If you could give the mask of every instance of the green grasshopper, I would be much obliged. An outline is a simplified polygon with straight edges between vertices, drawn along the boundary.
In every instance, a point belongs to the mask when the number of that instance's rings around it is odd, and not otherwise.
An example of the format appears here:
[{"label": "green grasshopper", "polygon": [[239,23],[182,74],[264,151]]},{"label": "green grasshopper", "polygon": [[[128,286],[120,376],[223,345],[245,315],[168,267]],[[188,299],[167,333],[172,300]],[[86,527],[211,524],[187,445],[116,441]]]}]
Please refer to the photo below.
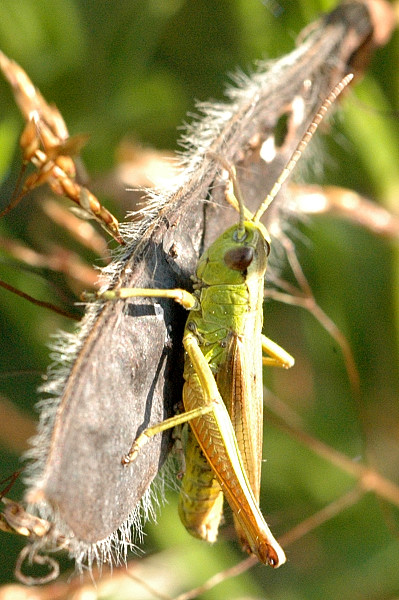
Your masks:
[{"label": "green grasshopper", "polygon": [[186,450],[186,471],[183,479],[179,513],[184,525],[195,536],[211,541],[215,541],[222,512],[223,494],[232,509],[237,530],[243,546],[250,553],[255,554],[262,563],[277,567],[286,562],[285,554],[267,526],[259,507],[263,426],[262,411],[263,399],[262,364],[290,368],[295,360],[278,345],[262,334],[264,282],[271,242],[269,234],[260,219],[292,171],[328,109],[352,78],[349,74],[330,92],[268,195],[254,215],[245,208],[233,169],[220,157],[216,157],[230,173],[225,197],[239,212],[239,222],[228,229],[205,251],[198,263],[192,293],[182,289],[163,289],[123,288],[106,291],[94,296],[103,300],[136,297],[159,297],[173,299],[190,311],[183,335],[185,355],[183,398],[184,412],[147,429],[138,436],[122,463],[126,465],[134,460],[143,445],[154,435],[187,422],[191,425]]}]

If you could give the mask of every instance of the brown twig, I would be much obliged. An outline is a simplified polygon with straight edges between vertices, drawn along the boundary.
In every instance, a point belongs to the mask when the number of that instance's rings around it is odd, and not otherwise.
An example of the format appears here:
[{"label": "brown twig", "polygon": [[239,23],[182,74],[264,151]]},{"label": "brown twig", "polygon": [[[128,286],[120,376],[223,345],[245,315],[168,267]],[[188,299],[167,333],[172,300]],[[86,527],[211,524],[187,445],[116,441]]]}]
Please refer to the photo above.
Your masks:
[{"label": "brown twig", "polygon": [[66,230],[76,240],[85,247],[94,252],[99,256],[109,262],[110,258],[110,251],[107,243],[103,236],[99,234],[93,226],[87,221],[80,219],[69,210],[53,200],[47,199],[41,203],[42,209],[47,216],[55,223]]},{"label": "brown twig", "polygon": [[252,556],[233,566],[221,571],[210,578],[203,584],[174,598],[173,600],[192,600],[203,594],[216,586],[226,580],[237,576],[245,572],[258,563],[258,560]]},{"label": "brown twig", "polygon": [[323,214],[330,212],[348,220],[369,230],[375,234],[394,239],[399,238],[399,216],[392,213],[380,205],[370,201],[354,191],[334,186],[296,185],[292,184],[290,190],[299,212],[306,214]]},{"label": "brown twig", "polygon": [[265,289],[265,296],[283,303],[304,308],[310,312],[337,343],[341,350],[344,360],[353,396],[358,401],[360,394],[360,380],[359,375],[352,351],[347,339],[334,322],[323,310],[318,304],[316,300],[296,255],[295,249],[292,241],[283,235],[280,241],[284,248],[292,271],[299,286],[299,289],[279,278],[275,278],[275,284],[282,289],[284,289],[287,293],[271,288]]},{"label": "brown twig", "polygon": [[0,281],[0,287],[1,287],[19,296],[40,307],[48,309],[69,319],[76,321],[78,320],[78,317],[50,303],[43,301],[38,300],[7,283],[1,280]]},{"label": "brown twig", "polygon": [[279,542],[285,547],[289,546],[334,517],[338,515],[347,508],[354,505],[364,496],[365,492],[364,488],[361,486],[356,486],[320,510],[301,522],[283,535],[279,537]]},{"label": "brown twig", "polygon": [[0,248],[6,251],[9,255],[31,267],[45,269],[49,269],[53,271],[62,273],[71,278],[85,287],[93,288],[97,286],[98,280],[98,272],[90,265],[83,262],[77,254],[65,248],[59,246],[53,245],[50,253],[46,254],[40,253],[33,249],[17,241],[0,236]]},{"label": "brown twig", "polygon": [[397,485],[383,477],[380,473],[364,464],[354,461],[345,455],[300,429],[292,423],[287,421],[287,414],[282,415],[279,410],[278,406],[272,401],[273,397],[271,394],[266,394],[265,405],[269,412],[268,421],[273,424],[281,430],[286,432],[289,436],[308,448],[332,464],[338,467],[356,479],[364,491],[372,491],[382,498],[399,507],[399,488]]}]

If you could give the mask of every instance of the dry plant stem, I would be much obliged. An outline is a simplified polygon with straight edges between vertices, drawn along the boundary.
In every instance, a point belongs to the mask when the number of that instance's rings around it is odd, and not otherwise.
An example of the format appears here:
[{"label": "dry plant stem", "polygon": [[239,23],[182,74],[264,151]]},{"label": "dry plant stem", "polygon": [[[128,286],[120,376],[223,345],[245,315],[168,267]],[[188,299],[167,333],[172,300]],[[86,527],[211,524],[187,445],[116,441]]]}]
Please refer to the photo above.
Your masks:
[{"label": "dry plant stem", "polygon": [[[304,308],[309,311],[336,342],[340,346],[349,380],[353,399],[356,405],[361,425],[364,425],[362,420],[360,377],[350,345],[347,339],[337,326],[317,303],[315,298],[296,255],[294,246],[291,241],[284,235],[281,242],[285,249],[288,260],[292,271],[299,285],[299,290],[288,283],[278,279],[276,281],[277,285],[288,293],[282,293],[277,290],[269,288],[266,292],[267,296],[277,301]],[[365,453],[367,450],[367,437],[363,426],[361,431]]]},{"label": "dry plant stem", "polygon": [[19,290],[13,286],[5,282],[0,280],[0,287],[1,287],[19,296],[40,307],[48,309],[69,319],[76,321],[78,318],[70,313],[50,303],[43,301],[38,300],[27,294]]},{"label": "dry plant stem", "polygon": [[103,236],[99,234],[93,226],[88,222],[81,219],[76,216],[69,210],[52,200],[48,199],[43,201],[41,205],[43,212],[57,224],[62,227],[75,239],[82,245],[95,253],[108,263],[111,258],[110,251],[107,243]]},{"label": "dry plant stem", "polygon": [[296,255],[294,246],[291,240],[283,235],[281,242],[285,250],[292,271],[299,285],[299,289],[279,279],[276,280],[277,285],[281,288],[286,290],[289,293],[283,293],[271,288],[266,289],[265,296],[283,303],[304,308],[310,312],[337,343],[341,349],[345,364],[353,396],[358,403],[360,396],[360,380],[359,375],[352,351],[346,338],[337,326],[323,310],[318,304],[315,298]]},{"label": "dry plant stem", "polygon": [[32,376],[37,377],[39,378],[43,376],[43,374],[40,370],[32,369],[16,369],[14,370],[10,370],[4,371],[0,373],[0,380],[4,379],[8,379],[23,376]]},{"label": "dry plant stem", "polygon": [[[59,549],[68,547],[68,543],[62,535],[55,531],[53,525],[47,521],[29,513],[19,503],[4,496],[4,490],[0,495],[1,502],[4,506],[3,511],[0,515],[0,529],[23,536],[35,543],[41,539],[51,530],[53,534],[53,538],[56,542]],[[38,554],[35,547],[33,548],[32,555]]]},{"label": "dry plant stem", "polygon": [[366,491],[361,485],[350,490],[345,494],[340,497],[306,519],[281,536],[280,535],[279,541],[283,546],[287,547],[300,539],[326,522],[338,515],[347,508],[356,504],[362,497]]},{"label": "dry plant stem", "polygon": [[7,483],[6,487],[0,490],[0,500],[5,496],[8,494],[8,493],[12,488],[15,482],[18,478],[20,475],[21,471],[15,471],[14,473],[5,479],[1,481],[0,482],[0,486],[1,486]]},{"label": "dry plant stem", "polygon": [[257,564],[259,563],[256,558],[252,556],[227,569],[221,571],[210,578],[206,582],[200,586],[173,598],[173,600],[193,600],[228,579],[242,574]]},{"label": "dry plant stem", "polygon": [[58,577],[59,573],[59,565],[57,561],[51,557],[35,554],[31,557],[32,550],[29,546],[25,546],[18,557],[15,569],[15,576],[23,583],[28,586],[37,584],[37,578],[27,576],[23,573],[22,568],[24,562],[27,558],[33,564],[44,566],[49,570],[49,575],[40,577],[40,583],[43,585],[52,581]]},{"label": "dry plant stem", "polygon": [[139,577],[132,572],[132,568],[129,568],[127,572],[127,576],[132,580],[136,582],[144,589],[150,593],[155,597],[161,600],[171,600],[170,596],[163,594],[152,586],[146,581],[140,577]]},{"label": "dry plant stem", "polygon": [[348,220],[367,229],[377,235],[395,239],[399,237],[399,216],[391,213],[383,207],[374,203],[351,190],[335,186],[325,186],[305,185],[297,186],[291,183],[290,190],[299,211],[308,214],[324,214],[330,212]]},{"label": "dry plant stem", "polygon": [[96,286],[98,282],[98,272],[91,266],[82,262],[77,254],[73,252],[55,245],[50,254],[42,254],[14,240],[0,236],[0,247],[4,250],[12,257],[32,267],[46,269],[62,273],[71,278],[85,287],[91,288]]},{"label": "dry plant stem", "polygon": [[7,215],[11,210],[17,206],[21,199],[22,199],[18,192],[24,176],[27,167],[27,163],[23,163],[23,164],[18,175],[17,181],[15,187],[14,194],[9,203],[0,213],[0,219]]},{"label": "dry plant stem", "polygon": [[265,405],[269,412],[268,421],[273,424],[281,430],[286,432],[291,438],[296,440],[332,464],[338,467],[353,477],[358,481],[360,487],[365,491],[371,491],[386,500],[399,507],[399,487],[395,484],[385,478],[372,468],[354,461],[338,451],[286,421],[286,415],[282,416],[278,410],[277,405],[268,402],[268,396],[266,396]]}]

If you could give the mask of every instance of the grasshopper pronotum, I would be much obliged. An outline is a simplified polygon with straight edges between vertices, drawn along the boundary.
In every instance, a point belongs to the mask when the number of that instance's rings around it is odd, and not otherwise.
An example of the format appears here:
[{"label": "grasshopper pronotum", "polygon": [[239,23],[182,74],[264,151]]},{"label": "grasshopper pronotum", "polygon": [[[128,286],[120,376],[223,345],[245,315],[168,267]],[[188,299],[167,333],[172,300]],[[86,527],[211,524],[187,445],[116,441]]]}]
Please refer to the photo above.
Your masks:
[{"label": "grasshopper pronotum", "polygon": [[123,465],[132,462],[149,438],[167,429],[189,421],[194,437],[189,433],[187,452],[187,467],[184,479],[179,512],[184,524],[193,535],[212,541],[216,538],[224,494],[232,510],[241,542],[246,550],[256,555],[261,562],[277,567],[285,562],[285,554],[267,526],[259,507],[262,431],[262,364],[290,368],[295,360],[280,347],[262,334],[264,282],[271,239],[260,219],[295,166],[329,107],[353,78],[348,74],[330,93],[324,101],[287,164],[268,195],[253,216],[245,207],[232,169],[221,157],[217,158],[229,172],[229,183],[226,189],[226,198],[239,212],[239,222],[225,231],[208,249],[199,261],[194,279],[194,293],[179,289],[120,288],[99,293],[95,297],[108,300],[141,296],[171,298],[190,311],[183,337],[185,356],[183,399],[184,412],[147,429],[136,439],[127,455],[122,458]]}]

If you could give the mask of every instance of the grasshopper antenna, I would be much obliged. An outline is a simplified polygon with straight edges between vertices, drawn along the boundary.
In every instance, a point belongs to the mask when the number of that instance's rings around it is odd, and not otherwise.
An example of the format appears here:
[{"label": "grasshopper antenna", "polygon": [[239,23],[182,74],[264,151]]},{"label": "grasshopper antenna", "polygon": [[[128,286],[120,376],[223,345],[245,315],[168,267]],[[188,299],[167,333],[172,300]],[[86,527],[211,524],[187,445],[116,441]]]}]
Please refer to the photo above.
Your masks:
[{"label": "grasshopper antenna", "polygon": [[[324,117],[331,106],[342,92],[352,80],[354,76],[353,74],[348,74],[335,86],[324,100],[288,162],[265,199],[256,212],[253,217],[253,222],[258,222],[271,203],[277,195],[286,180],[293,170]],[[241,209],[242,202],[238,196],[238,201]]]},{"label": "grasshopper antenna", "polygon": [[247,211],[239,184],[237,179],[235,167],[231,165],[220,155],[211,151],[206,153],[212,158],[219,162],[229,175],[229,185],[234,189],[228,189],[226,193],[226,199],[239,213],[239,221],[237,229],[237,241],[243,240],[246,236],[244,224],[245,219],[248,218],[246,213]]}]

